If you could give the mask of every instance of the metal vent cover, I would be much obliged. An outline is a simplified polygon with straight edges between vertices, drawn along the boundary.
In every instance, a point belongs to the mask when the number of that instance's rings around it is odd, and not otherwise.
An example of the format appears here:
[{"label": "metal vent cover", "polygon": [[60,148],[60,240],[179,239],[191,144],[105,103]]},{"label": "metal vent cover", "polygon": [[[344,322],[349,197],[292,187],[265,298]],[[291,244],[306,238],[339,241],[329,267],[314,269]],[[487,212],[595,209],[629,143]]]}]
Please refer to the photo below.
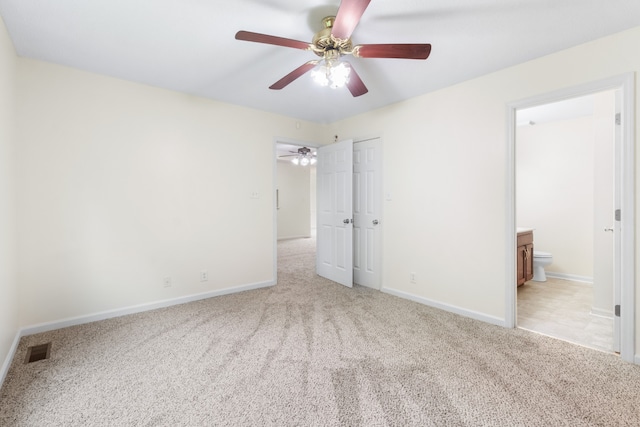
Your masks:
[{"label": "metal vent cover", "polygon": [[51,347],[51,342],[47,343],[33,346],[28,347],[28,348],[25,360],[25,364],[31,363],[42,360],[49,359],[50,355]]}]

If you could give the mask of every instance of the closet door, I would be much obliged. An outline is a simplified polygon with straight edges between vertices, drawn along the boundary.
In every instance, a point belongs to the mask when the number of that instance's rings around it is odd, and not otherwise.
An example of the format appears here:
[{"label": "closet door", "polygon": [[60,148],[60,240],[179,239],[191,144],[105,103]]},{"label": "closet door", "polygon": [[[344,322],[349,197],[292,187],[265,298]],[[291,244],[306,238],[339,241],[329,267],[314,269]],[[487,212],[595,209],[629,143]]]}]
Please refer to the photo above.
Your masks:
[{"label": "closet door", "polygon": [[353,179],[354,197],[354,283],[376,289],[381,289],[382,229],[382,144],[380,137],[364,141],[354,143],[354,175]]},{"label": "closet door", "polygon": [[353,140],[347,140],[318,148],[317,179],[317,243],[316,266],[317,274],[328,279],[349,287],[353,286]]}]

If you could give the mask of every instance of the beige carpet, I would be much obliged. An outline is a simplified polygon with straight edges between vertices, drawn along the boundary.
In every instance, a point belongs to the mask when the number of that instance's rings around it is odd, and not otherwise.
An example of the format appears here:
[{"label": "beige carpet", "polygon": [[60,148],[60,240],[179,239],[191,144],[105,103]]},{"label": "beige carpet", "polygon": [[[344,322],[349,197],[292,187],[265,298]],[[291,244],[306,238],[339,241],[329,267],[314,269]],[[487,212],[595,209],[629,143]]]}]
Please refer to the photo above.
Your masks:
[{"label": "beige carpet", "polygon": [[[640,425],[640,367],[623,362],[616,356],[577,346],[521,330],[509,330],[450,314],[362,287],[349,289],[314,276],[313,240],[286,241],[279,245],[279,284],[275,287],[226,296],[23,338],[0,395],[0,426],[220,426],[224,425],[323,426],[336,425],[533,426]],[[53,341],[51,359],[23,365],[27,346]]]}]

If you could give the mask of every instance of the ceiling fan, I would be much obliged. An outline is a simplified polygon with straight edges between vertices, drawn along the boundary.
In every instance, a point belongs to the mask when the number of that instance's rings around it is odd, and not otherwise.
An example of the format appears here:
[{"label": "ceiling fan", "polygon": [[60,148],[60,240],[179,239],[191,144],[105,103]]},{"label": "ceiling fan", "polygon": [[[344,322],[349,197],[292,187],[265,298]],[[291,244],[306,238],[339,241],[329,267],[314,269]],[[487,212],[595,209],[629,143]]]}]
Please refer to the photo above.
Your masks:
[{"label": "ceiling fan", "polygon": [[317,153],[306,147],[301,147],[294,151],[288,151],[295,154],[285,155],[278,156],[281,158],[290,157],[294,157],[291,160],[293,164],[299,165],[306,166],[311,164],[312,165],[316,163]]},{"label": "ceiling fan", "polygon": [[[307,72],[311,71],[316,82],[322,85],[334,87],[346,86],[354,97],[364,95],[368,90],[349,62],[338,60],[345,55],[351,55],[361,58],[374,58],[427,59],[431,50],[431,44],[369,44],[353,45],[350,38],[371,0],[342,0],[336,15],[323,18],[323,29],[314,35],[311,43],[280,37],[245,31],[236,32],[235,39],[311,51],[323,59],[309,61],[288,74],[272,85],[270,89],[278,90],[285,87]],[[319,63],[323,63],[318,70],[313,70]]]}]

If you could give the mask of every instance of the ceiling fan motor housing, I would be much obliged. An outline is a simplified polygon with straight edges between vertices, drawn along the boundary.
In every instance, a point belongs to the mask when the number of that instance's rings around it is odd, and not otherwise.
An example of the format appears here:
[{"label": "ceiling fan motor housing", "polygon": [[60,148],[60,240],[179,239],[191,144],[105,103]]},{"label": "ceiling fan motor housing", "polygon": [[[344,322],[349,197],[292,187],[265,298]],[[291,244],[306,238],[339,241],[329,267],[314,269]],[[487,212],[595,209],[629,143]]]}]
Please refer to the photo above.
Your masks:
[{"label": "ceiling fan motor housing", "polygon": [[335,16],[327,16],[322,21],[324,28],[313,36],[312,43],[316,48],[314,51],[317,55],[326,59],[335,59],[346,53],[350,53],[352,49],[352,43],[350,38],[345,40],[339,39],[332,36],[332,30],[335,20]]}]

